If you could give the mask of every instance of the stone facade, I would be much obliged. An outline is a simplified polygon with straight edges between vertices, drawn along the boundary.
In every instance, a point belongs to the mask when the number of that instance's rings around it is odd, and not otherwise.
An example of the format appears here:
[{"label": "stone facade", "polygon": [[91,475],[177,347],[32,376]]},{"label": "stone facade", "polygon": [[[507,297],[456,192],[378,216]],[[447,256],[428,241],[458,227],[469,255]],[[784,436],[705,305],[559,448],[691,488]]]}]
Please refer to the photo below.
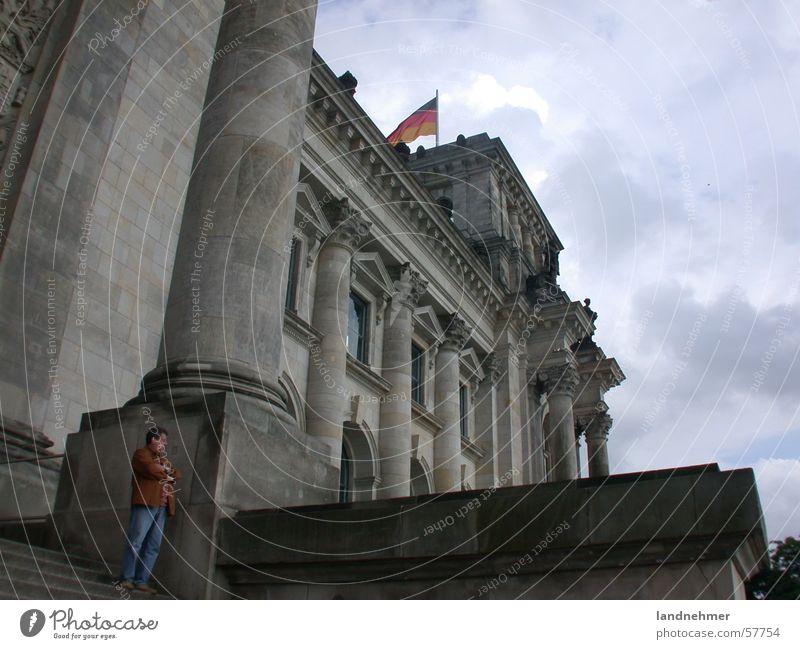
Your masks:
[{"label": "stone facade", "polygon": [[605,478],[615,466],[606,441],[614,434],[604,394],[624,380],[622,370],[592,341],[596,316],[587,303],[574,302],[558,285],[561,243],[502,142],[483,133],[414,154],[392,148],[355,99],[353,74],[338,77],[311,48],[316,7],[298,1],[202,0],[166,19],[167,2],[82,1],[62,6],[39,30],[48,40],[28,74],[44,88],[38,103],[8,114],[4,169],[14,171],[6,202],[0,266],[4,329],[0,397],[4,415],[33,437],[48,435],[66,455],[52,520],[63,544],[77,553],[94,552],[115,563],[127,509],[127,459],[151,422],[172,430],[170,456],[190,474],[181,497],[184,518],[168,530],[177,555],[164,558],[160,578],[181,597],[219,597],[230,575],[218,561],[214,540],[227,520],[244,512],[281,507],[368,501],[577,480],[585,463],[590,478]]}]

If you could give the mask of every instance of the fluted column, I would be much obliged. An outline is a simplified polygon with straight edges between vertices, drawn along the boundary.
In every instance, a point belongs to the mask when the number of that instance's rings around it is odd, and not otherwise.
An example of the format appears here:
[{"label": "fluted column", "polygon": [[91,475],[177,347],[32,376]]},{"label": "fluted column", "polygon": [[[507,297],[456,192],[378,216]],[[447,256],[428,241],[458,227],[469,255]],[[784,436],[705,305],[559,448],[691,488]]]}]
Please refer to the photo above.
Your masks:
[{"label": "fluted column", "polygon": [[288,0],[278,3],[265,0],[227,0],[219,31],[218,46],[236,45],[233,50],[213,63],[195,154],[194,168],[188,189],[164,322],[163,342],[157,367],[144,378],[142,397],[150,401],[172,397],[197,395],[209,390],[233,391],[269,401],[276,410],[286,413],[285,397],[278,383],[282,344],[282,309],[276,306],[295,206],[295,185],[298,180],[316,8],[315,0]]},{"label": "fluted column", "polygon": [[308,373],[307,404],[307,432],[328,444],[331,454],[331,463],[336,466],[340,465],[343,424],[349,402],[346,386],[346,369],[347,355],[346,342],[351,271],[351,259],[354,251],[363,241],[372,225],[359,213],[349,208],[347,198],[329,204],[327,216],[333,230],[323,243],[317,257],[317,275],[312,325],[322,334],[319,347],[312,347]]},{"label": "fluted column", "polygon": [[607,413],[603,412],[597,414],[590,422],[585,433],[587,448],[589,472],[589,477],[603,477],[609,475],[609,462],[607,446],[608,433],[613,422],[612,418]]},{"label": "fluted column", "polygon": [[461,476],[460,460],[461,454],[459,392],[459,376],[460,354],[469,336],[469,331],[464,321],[453,314],[443,324],[445,332],[436,357],[435,395],[435,415],[442,423],[442,428],[434,437],[434,483],[437,492],[460,490]]},{"label": "fluted column", "polygon": [[548,446],[552,453],[552,462],[553,468],[552,477],[553,481],[566,480],[575,480],[578,476],[575,446],[575,426],[572,408],[574,394],[579,379],[577,371],[572,362],[548,368],[541,373],[548,393],[549,415],[551,426],[551,438]]},{"label": "fluted column", "polygon": [[411,270],[408,263],[399,268],[399,277],[394,283],[396,291],[389,312],[385,318],[383,346],[382,377],[392,384],[392,388],[381,403],[380,413],[379,451],[381,467],[381,498],[410,496],[410,468],[412,407],[411,388],[411,354],[413,323],[413,313],[419,298],[426,290],[427,282],[417,271]]}]

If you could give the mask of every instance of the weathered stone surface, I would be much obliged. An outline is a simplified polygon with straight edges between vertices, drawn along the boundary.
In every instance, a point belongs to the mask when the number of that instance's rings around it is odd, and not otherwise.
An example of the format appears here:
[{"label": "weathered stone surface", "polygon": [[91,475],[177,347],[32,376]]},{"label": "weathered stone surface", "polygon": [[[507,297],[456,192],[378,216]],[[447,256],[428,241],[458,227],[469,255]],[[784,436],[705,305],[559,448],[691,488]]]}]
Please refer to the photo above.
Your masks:
[{"label": "weathered stone surface", "polygon": [[295,512],[245,512],[222,524],[220,565],[237,595],[264,598],[401,598],[632,598],[636,599],[701,597],[711,599],[742,598],[741,581],[762,566],[765,560],[762,516],[750,469],[721,472],[713,466],[620,475],[612,478],[499,489],[486,496],[476,492],[302,509],[302,517]]}]

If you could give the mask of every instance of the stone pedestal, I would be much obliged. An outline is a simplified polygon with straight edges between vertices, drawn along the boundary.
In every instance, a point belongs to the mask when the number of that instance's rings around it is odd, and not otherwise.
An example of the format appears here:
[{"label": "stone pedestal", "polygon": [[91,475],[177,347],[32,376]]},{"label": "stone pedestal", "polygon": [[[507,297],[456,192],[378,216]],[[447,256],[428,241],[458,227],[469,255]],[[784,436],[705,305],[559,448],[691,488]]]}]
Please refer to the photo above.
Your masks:
[{"label": "stone pedestal", "polygon": [[459,397],[460,379],[459,374],[460,354],[470,334],[463,320],[454,315],[442,323],[445,333],[436,357],[435,396],[435,415],[442,423],[442,428],[434,437],[434,483],[437,492],[458,491],[461,485],[461,446]]},{"label": "stone pedestal", "polygon": [[395,282],[396,293],[393,298],[391,309],[384,326],[382,377],[392,384],[392,389],[385,397],[380,406],[380,423],[379,448],[382,484],[379,493],[380,498],[410,496],[410,469],[412,404],[411,397],[411,338],[413,330],[413,313],[419,298],[427,288],[427,281],[406,264],[399,269],[399,277]]},{"label": "stone pedestal", "polygon": [[324,457],[325,447],[293,426],[291,421],[263,417],[262,401],[225,392],[198,399],[177,400],[170,404],[139,404],[85,414],[80,431],[67,437],[64,465],[53,514],[56,530],[67,551],[82,555],[88,553],[107,562],[113,575],[118,570],[128,523],[131,494],[131,456],[136,449],[144,446],[146,430],[154,423],[169,432],[168,456],[184,475],[177,485],[177,515],[169,520],[154,576],[164,591],[180,598],[224,597],[214,581],[216,531],[220,520],[243,510],[337,502],[339,472],[319,458]]},{"label": "stone pedestal", "polygon": [[358,213],[350,209],[346,198],[333,203],[327,212],[333,230],[323,243],[317,259],[317,277],[312,324],[322,335],[319,347],[312,347],[309,367],[306,414],[307,432],[328,445],[331,464],[338,467],[341,461],[341,451],[345,413],[350,397],[346,388],[346,380],[348,313],[350,291],[351,263],[353,252],[369,231],[370,224]]},{"label": "stone pedestal", "polygon": [[551,453],[552,469],[552,480],[575,480],[578,476],[578,469],[575,446],[575,428],[572,407],[574,392],[578,382],[578,374],[573,364],[566,363],[548,368],[541,373],[548,393],[549,413],[549,418],[551,426],[550,437],[548,447]]}]

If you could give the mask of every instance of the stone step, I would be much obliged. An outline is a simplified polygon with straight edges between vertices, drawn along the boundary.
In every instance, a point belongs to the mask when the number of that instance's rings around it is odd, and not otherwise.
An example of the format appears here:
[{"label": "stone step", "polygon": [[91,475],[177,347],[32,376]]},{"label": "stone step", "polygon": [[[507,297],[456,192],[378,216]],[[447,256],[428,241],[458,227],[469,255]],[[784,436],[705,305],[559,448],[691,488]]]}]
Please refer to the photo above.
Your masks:
[{"label": "stone step", "polygon": [[123,590],[113,584],[114,578],[104,563],[83,557],[76,557],[48,549],[0,539],[0,599],[143,599],[171,599],[165,595],[149,595],[143,592]]},{"label": "stone step", "polygon": [[116,589],[112,583],[112,578],[103,574],[84,571],[73,573],[67,565],[60,571],[49,569],[39,569],[35,566],[25,567],[6,563],[6,578],[14,588],[18,588],[19,583],[27,586],[36,585],[39,590],[69,590],[78,593],[80,598],[106,598],[114,595],[118,596],[120,591]]},{"label": "stone step", "polygon": [[40,566],[43,572],[45,568],[70,569],[77,571],[87,570],[93,573],[106,573],[110,571],[103,562],[92,559],[67,554],[63,552],[0,538],[0,557],[4,561],[29,566]]}]

